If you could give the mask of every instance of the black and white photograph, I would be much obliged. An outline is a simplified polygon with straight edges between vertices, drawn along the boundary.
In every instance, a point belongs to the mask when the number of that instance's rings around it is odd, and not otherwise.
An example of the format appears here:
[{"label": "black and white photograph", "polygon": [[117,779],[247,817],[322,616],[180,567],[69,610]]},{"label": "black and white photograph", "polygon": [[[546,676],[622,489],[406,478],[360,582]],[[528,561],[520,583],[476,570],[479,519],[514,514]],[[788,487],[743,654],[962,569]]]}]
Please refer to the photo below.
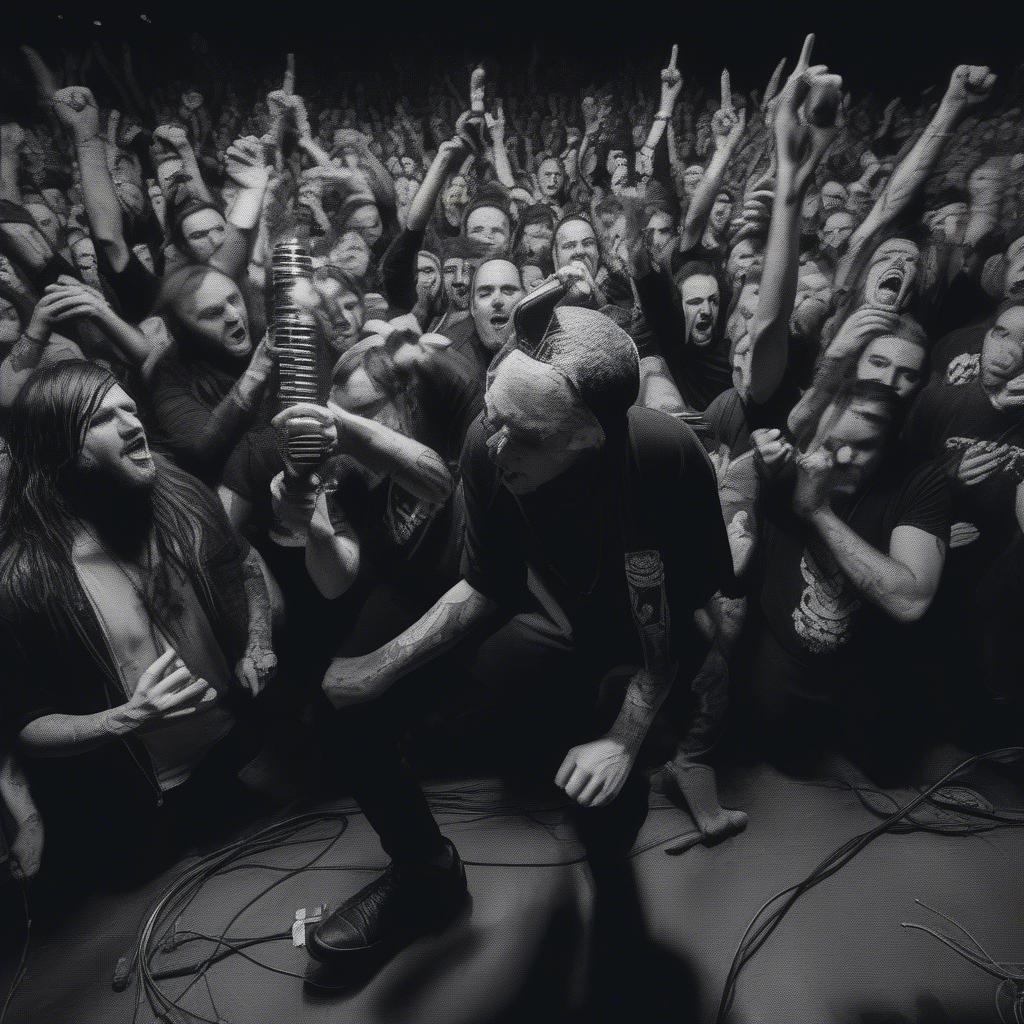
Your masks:
[{"label": "black and white photograph", "polygon": [[1010,6],[847,3],[446,3],[46,5],[14,0],[0,15],[0,1024],[1024,1024],[1024,18]]}]

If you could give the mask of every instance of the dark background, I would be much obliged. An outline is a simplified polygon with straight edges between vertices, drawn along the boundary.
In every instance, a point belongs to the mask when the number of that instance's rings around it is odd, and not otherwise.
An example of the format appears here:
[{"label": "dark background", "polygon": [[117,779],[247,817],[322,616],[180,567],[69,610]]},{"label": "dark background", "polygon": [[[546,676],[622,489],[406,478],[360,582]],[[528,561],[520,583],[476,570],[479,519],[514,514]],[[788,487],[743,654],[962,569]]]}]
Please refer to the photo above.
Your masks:
[{"label": "dark background", "polygon": [[78,45],[97,37],[114,57],[122,38],[134,44],[138,74],[185,72],[191,32],[202,32],[220,53],[269,68],[290,49],[299,55],[297,90],[303,92],[321,67],[358,74],[404,72],[403,81],[414,86],[417,72],[440,60],[462,87],[461,71],[472,62],[487,57],[491,77],[500,92],[502,70],[526,66],[533,45],[539,45],[542,79],[576,88],[607,79],[623,66],[637,65],[657,82],[657,70],[666,62],[672,42],[680,43],[680,66],[685,78],[715,87],[721,66],[729,66],[736,90],[762,89],[779,57],[796,58],[805,32],[817,32],[815,58],[842,75],[854,93],[902,94],[908,99],[929,85],[943,85],[956,63],[988,63],[1005,81],[1024,56],[1020,31],[1021,15],[991,3],[934,4],[861,2],[804,4],[677,3],[535,0],[441,0],[412,3],[359,0],[232,4],[149,4],[116,8],[86,3],[52,8],[25,0],[11,0],[2,19],[2,85],[9,97],[23,71],[16,44],[28,41],[48,56],[68,42]]}]

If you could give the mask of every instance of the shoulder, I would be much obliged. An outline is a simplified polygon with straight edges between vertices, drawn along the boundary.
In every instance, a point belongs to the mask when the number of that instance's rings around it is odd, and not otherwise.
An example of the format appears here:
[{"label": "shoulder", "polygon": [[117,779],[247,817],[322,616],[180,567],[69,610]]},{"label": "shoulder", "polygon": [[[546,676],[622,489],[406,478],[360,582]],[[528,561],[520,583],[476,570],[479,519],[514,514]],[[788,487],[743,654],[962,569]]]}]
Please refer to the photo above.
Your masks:
[{"label": "shoulder", "polygon": [[628,427],[631,446],[642,478],[657,478],[691,472],[699,476],[713,471],[704,449],[693,430],[683,421],[660,411],[634,406],[628,412]]}]

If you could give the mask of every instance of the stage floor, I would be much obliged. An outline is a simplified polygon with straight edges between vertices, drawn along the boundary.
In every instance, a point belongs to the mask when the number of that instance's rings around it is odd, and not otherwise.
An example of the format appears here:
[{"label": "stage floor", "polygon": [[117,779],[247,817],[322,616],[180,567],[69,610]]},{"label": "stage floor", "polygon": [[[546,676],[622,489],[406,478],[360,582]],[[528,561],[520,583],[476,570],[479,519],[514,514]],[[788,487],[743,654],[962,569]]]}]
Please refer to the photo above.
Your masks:
[{"label": "stage floor", "polygon": [[[533,804],[527,816],[496,780],[478,779],[429,787],[443,827],[466,859],[473,904],[469,917],[443,933],[420,940],[366,980],[333,990],[313,987],[300,977],[272,973],[234,955],[218,964],[185,997],[184,1004],[200,1018],[234,1024],[421,1022],[440,1024],[593,1018],[562,1013],[560,1005],[580,1006],[593,895],[587,867],[569,863],[580,851],[559,810]],[[996,981],[924,934],[899,927],[904,920],[952,930],[913,902],[918,897],[968,927],[996,960],[1024,962],[1024,831],[1017,826],[964,837],[920,833],[881,836],[846,867],[801,899],[740,977],[731,1022],[997,1022]],[[749,919],[770,895],[802,878],[838,845],[879,822],[847,789],[792,780],[761,764],[722,781],[723,804],[749,812],[747,831],[711,849],[699,845],[678,856],[665,855],[664,841],[693,830],[689,816],[655,794],[634,861],[638,890],[667,1019],[712,1021],[729,963]],[[48,1024],[110,1024],[131,1021],[138,983],[119,994],[111,990],[111,976],[148,906],[175,872],[170,872],[135,892],[92,896],[43,935],[34,936],[25,979],[10,1010],[9,1020]],[[296,908],[338,903],[368,880],[385,860],[363,818],[354,812],[343,835],[310,869],[293,875],[253,866],[214,880],[182,917],[178,928],[218,935],[242,906],[273,880],[284,879],[233,923],[228,935],[244,937],[289,930]],[[270,967],[335,985],[287,940],[248,948],[247,952]],[[297,868],[324,850],[334,826],[326,823],[306,833],[320,839],[259,856],[260,863]],[[194,960],[211,946],[198,941],[157,959],[157,967]],[[169,997],[182,992],[188,980],[162,982]],[[0,981],[6,990],[14,964],[7,962]],[[154,1019],[144,1003],[138,1021]]]}]

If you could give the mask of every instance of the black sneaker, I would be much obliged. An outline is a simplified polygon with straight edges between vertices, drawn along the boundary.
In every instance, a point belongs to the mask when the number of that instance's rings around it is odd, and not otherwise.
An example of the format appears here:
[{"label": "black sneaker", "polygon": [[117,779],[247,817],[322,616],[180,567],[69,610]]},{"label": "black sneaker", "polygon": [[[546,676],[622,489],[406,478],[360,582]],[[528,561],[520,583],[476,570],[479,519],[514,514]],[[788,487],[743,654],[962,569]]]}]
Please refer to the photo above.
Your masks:
[{"label": "black sneaker", "polygon": [[465,869],[454,846],[449,842],[453,862],[447,867],[392,864],[376,879],[355,894],[317,926],[308,936],[307,947],[311,956],[322,963],[342,963],[396,952],[422,934],[442,927],[450,922],[466,904],[468,897]]}]

